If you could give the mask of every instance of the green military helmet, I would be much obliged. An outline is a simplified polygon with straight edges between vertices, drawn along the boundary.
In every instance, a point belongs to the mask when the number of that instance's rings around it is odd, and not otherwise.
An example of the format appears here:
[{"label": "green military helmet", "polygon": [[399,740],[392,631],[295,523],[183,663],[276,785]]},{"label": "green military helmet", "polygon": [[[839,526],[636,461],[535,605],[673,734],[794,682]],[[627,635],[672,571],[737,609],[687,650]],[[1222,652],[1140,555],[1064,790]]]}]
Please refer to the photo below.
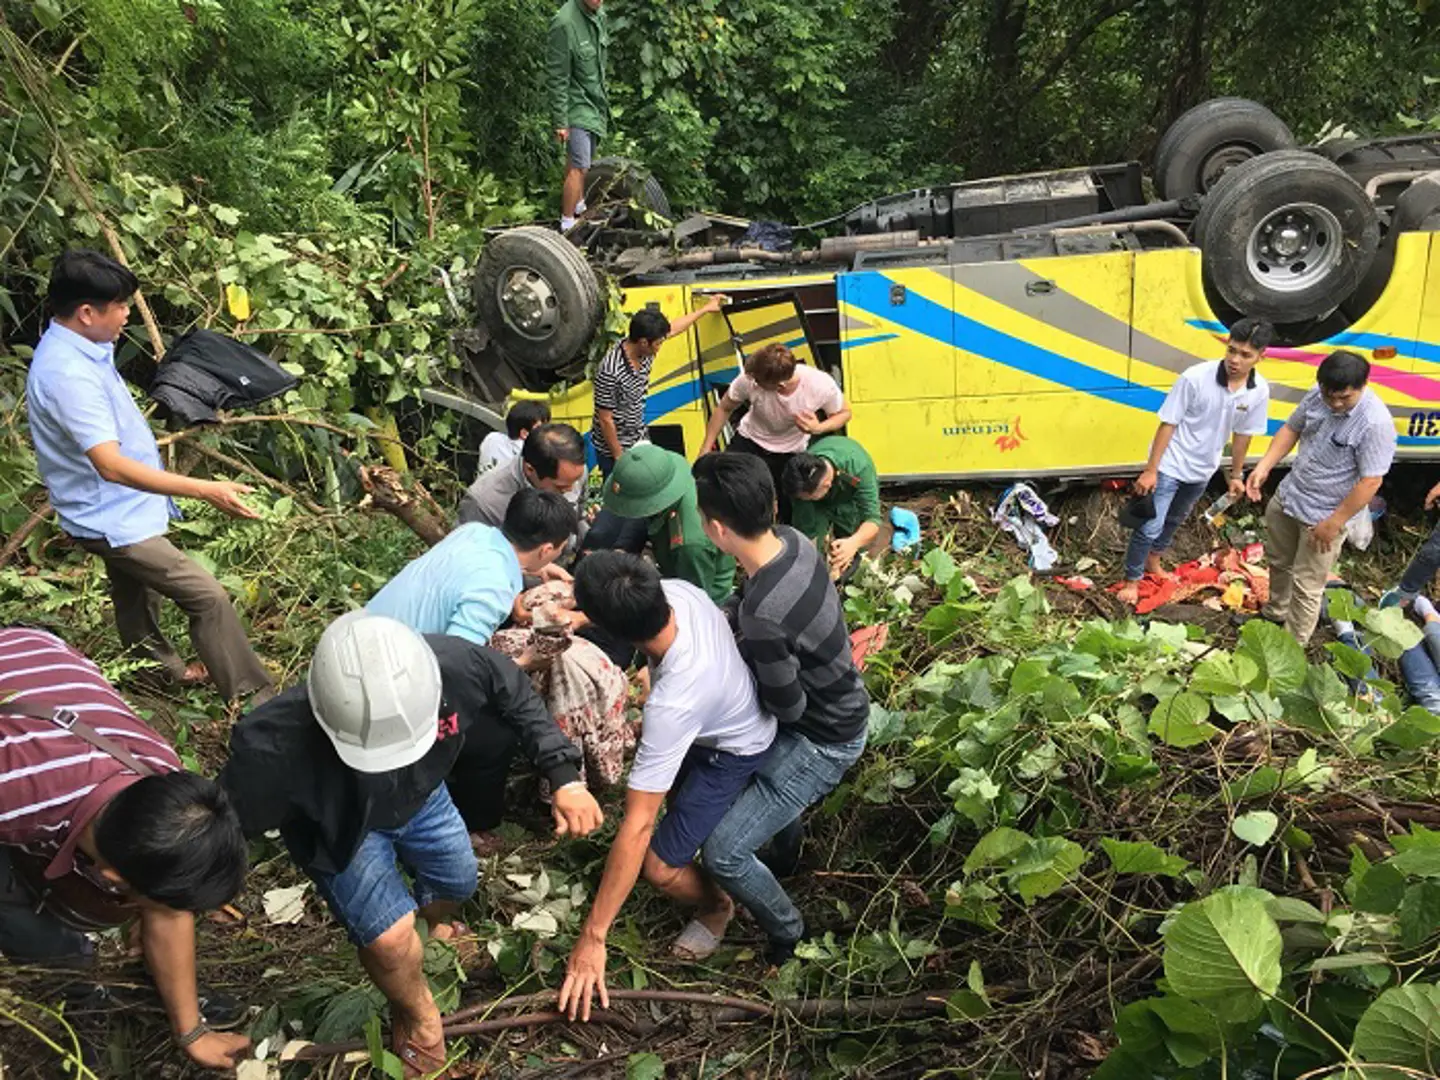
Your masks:
[{"label": "green military helmet", "polygon": [[605,487],[604,508],[620,517],[636,519],[650,518],[675,505],[695,484],[686,460],[680,455],[649,443],[642,443],[626,451],[617,462]]}]

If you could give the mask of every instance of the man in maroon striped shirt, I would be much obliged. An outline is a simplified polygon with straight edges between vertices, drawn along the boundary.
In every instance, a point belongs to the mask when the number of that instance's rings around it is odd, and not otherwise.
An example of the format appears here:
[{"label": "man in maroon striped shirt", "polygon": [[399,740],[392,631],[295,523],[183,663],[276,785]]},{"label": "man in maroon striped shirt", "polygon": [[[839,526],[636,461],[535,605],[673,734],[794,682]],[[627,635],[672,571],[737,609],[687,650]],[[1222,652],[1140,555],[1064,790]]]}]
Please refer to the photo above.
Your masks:
[{"label": "man in maroon striped shirt", "polygon": [[[48,860],[42,876],[55,883],[74,874],[132,901],[138,909],[144,956],[178,1042],[195,1062],[208,1067],[227,1068],[249,1047],[246,1037],[210,1030],[201,1014],[196,981],[193,913],[221,906],[240,891],[248,856],[238,821],[225,793],[212,781],[184,771],[173,749],[134,713],[91,661],[52,635],[32,628],[0,628],[0,953],[13,960],[66,960],[85,956],[89,940],[37,905],[29,888],[18,879],[12,855],[16,848]],[[47,713],[61,707],[154,772],[143,778],[116,758],[57,722],[21,714],[18,707]]]}]

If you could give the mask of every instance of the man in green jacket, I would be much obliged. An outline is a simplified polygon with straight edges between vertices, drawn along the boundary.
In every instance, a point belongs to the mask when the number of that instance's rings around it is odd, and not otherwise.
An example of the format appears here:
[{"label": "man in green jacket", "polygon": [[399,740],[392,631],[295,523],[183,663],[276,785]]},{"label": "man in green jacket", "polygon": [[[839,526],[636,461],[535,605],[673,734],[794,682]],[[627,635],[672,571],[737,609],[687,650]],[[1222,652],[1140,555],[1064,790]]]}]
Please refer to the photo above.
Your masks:
[{"label": "man in green jacket", "polygon": [[604,77],[609,44],[609,28],[601,7],[603,0],[566,0],[551,20],[548,44],[548,90],[557,139],[567,147],[567,165],[562,192],[561,232],[567,232],[575,225],[576,215],[584,211],[585,178],[598,144],[607,135],[610,109]]},{"label": "man in green jacket", "polygon": [[872,457],[859,443],[845,436],[830,435],[813,441],[806,452],[795,454],[786,465],[782,480],[792,500],[792,527],[818,543],[829,537],[828,555],[832,577],[841,577],[862,550],[877,557],[889,543],[890,531],[881,508],[878,478]]},{"label": "man in green jacket", "polygon": [[699,511],[696,485],[687,461],[680,455],[649,443],[640,443],[622,454],[606,483],[603,508],[620,517],[646,520],[655,562],[663,577],[683,580],[705,591],[716,604],[723,603],[733,592],[736,560],[720,551],[703,532]]}]

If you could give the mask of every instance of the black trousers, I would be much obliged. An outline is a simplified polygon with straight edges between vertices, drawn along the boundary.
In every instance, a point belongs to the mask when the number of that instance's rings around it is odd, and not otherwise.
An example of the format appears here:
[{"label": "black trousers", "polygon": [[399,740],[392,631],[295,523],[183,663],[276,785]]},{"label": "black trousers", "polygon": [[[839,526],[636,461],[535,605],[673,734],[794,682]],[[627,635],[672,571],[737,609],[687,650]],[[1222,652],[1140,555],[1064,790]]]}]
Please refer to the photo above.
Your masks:
[{"label": "black trousers", "polygon": [[783,474],[786,465],[795,454],[791,452],[777,452],[768,450],[746,437],[737,433],[731,438],[726,448],[727,452],[736,452],[749,454],[760,458],[766,464],[774,483],[777,500],[777,523],[789,524],[791,517],[791,501],[783,485]]},{"label": "black trousers", "polygon": [[497,719],[482,719],[470,727],[465,733],[463,746],[446,782],[452,799],[470,832],[491,831],[503,821],[506,782],[519,742],[517,732]]}]

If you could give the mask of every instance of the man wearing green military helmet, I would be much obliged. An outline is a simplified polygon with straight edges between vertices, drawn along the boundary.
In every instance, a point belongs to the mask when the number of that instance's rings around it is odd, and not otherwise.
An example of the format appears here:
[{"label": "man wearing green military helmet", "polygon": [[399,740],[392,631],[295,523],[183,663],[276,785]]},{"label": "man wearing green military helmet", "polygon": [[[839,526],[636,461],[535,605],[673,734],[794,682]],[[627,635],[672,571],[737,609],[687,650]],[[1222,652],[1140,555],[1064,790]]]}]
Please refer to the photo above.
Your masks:
[{"label": "man wearing green military helmet", "polygon": [[734,590],[735,560],[715,547],[702,530],[694,479],[683,456],[645,442],[624,452],[605,485],[604,509],[622,518],[645,519],[656,564],[663,577],[684,580],[704,590],[718,604],[726,600]]}]

